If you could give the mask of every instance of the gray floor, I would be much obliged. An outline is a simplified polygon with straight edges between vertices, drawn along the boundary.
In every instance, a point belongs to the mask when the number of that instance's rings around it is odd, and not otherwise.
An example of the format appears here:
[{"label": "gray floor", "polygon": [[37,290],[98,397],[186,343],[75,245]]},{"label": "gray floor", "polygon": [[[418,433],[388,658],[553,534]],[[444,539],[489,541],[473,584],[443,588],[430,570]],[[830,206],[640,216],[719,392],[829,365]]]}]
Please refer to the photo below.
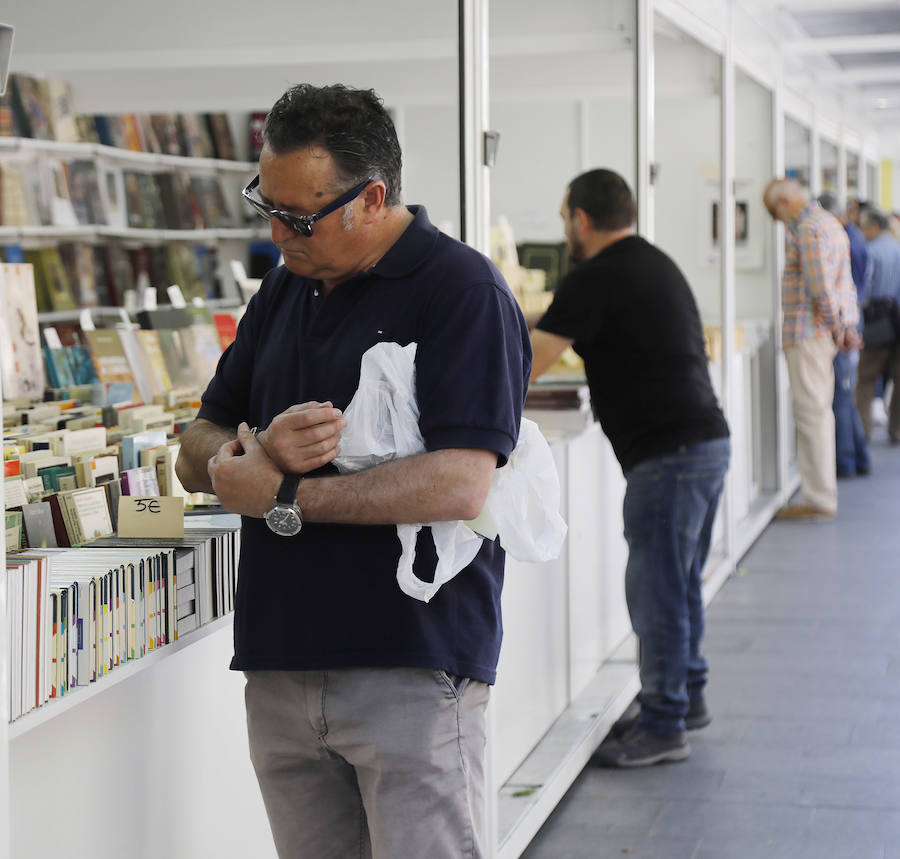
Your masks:
[{"label": "gray floor", "polygon": [[875,431],[873,476],[840,481],[840,512],[832,524],[771,523],[708,608],[705,652],[711,666],[708,700],[714,717],[710,727],[690,734],[692,756],[685,762],[632,771],[606,770],[588,765],[526,851],[524,859],[683,859],[900,859],[900,448],[888,446],[883,431]]}]

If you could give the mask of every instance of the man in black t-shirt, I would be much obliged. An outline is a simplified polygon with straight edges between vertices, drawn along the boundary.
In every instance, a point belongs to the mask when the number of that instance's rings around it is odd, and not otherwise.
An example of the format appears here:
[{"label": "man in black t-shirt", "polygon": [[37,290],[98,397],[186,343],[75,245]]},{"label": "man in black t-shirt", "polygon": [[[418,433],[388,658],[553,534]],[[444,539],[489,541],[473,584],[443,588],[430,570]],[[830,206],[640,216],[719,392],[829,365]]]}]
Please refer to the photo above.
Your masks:
[{"label": "man in black t-shirt", "polygon": [[[530,339],[520,309],[498,270],[487,258],[436,229],[421,206],[404,206],[400,193],[401,153],[392,121],[374,92],[300,84],[282,95],[266,119],[259,175],[243,192],[248,202],[267,220],[286,263],[268,274],[242,317],[235,341],[223,355],[195,422],[183,433],[177,473],[187,489],[215,492],[226,509],[243,514],[232,668],[245,672],[250,753],[280,856],[319,858],[369,855],[439,859],[484,856],[485,711],[499,656],[504,553],[497,542],[485,540],[474,560],[425,603],[404,594],[396,581],[400,550],[396,524],[472,519],[480,513],[498,464],[505,463],[516,443],[530,368]],[[359,385],[362,356],[377,345],[415,346],[415,395],[425,452],[345,475],[334,468],[345,410]],[[433,582],[438,559],[429,527],[418,532],[413,574]]]},{"label": "man in black t-shirt", "polygon": [[684,730],[706,726],[709,721],[704,696],[708,667],[699,650],[703,632],[702,571],[709,551],[712,528],[730,456],[729,432],[710,381],[700,318],[690,287],[672,259],[634,233],[635,201],[625,181],[611,170],[592,170],[571,181],[561,208],[567,242],[576,267],[560,283],[552,303],[532,333],[534,381],[570,344],[583,359],[594,411],[622,467],[627,483],[623,512],[629,555],[625,577],[627,605],[640,646],[640,712],[621,722],[594,756],[600,764],[633,767],[685,759],[690,753]]}]

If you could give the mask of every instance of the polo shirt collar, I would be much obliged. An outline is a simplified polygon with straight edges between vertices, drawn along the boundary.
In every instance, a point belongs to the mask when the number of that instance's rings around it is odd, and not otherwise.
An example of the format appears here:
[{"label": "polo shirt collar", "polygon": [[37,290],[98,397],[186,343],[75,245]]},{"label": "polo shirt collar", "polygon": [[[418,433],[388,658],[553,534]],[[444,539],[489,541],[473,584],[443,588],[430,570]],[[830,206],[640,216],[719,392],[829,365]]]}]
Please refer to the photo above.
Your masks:
[{"label": "polo shirt collar", "polygon": [[420,205],[411,205],[407,207],[414,217],[403,233],[372,269],[368,273],[388,278],[402,278],[407,276],[428,259],[437,241],[439,232],[429,219],[425,207]]}]

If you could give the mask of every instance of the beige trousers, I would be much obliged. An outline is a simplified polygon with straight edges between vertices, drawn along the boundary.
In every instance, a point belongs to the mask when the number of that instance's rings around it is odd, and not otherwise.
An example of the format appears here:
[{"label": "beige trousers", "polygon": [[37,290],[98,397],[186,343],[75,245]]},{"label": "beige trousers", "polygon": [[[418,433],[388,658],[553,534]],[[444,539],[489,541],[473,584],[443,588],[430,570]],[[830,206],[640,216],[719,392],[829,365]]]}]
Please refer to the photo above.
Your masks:
[{"label": "beige trousers", "polygon": [[796,346],[785,350],[797,435],[797,453],[803,496],[806,503],[830,512],[837,512],[837,491],[834,417],[832,407],[834,388],[833,360],[837,349],[830,338],[819,337],[805,340]]}]

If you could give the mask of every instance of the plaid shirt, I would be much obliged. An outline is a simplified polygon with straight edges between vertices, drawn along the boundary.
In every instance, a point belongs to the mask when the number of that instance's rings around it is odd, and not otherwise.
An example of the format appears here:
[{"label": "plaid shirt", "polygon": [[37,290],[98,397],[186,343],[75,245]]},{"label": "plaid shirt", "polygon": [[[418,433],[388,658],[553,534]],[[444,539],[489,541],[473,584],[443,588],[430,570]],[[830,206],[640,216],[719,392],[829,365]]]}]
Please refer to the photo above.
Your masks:
[{"label": "plaid shirt", "polygon": [[782,342],[784,350],[795,346],[805,339],[828,336],[840,325],[855,326],[858,320],[857,298],[851,276],[849,242],[846,232],[838,219],[815,203],[810,203],[796,218],[786,225],[786,255],[781,294],[783,317]]}]

